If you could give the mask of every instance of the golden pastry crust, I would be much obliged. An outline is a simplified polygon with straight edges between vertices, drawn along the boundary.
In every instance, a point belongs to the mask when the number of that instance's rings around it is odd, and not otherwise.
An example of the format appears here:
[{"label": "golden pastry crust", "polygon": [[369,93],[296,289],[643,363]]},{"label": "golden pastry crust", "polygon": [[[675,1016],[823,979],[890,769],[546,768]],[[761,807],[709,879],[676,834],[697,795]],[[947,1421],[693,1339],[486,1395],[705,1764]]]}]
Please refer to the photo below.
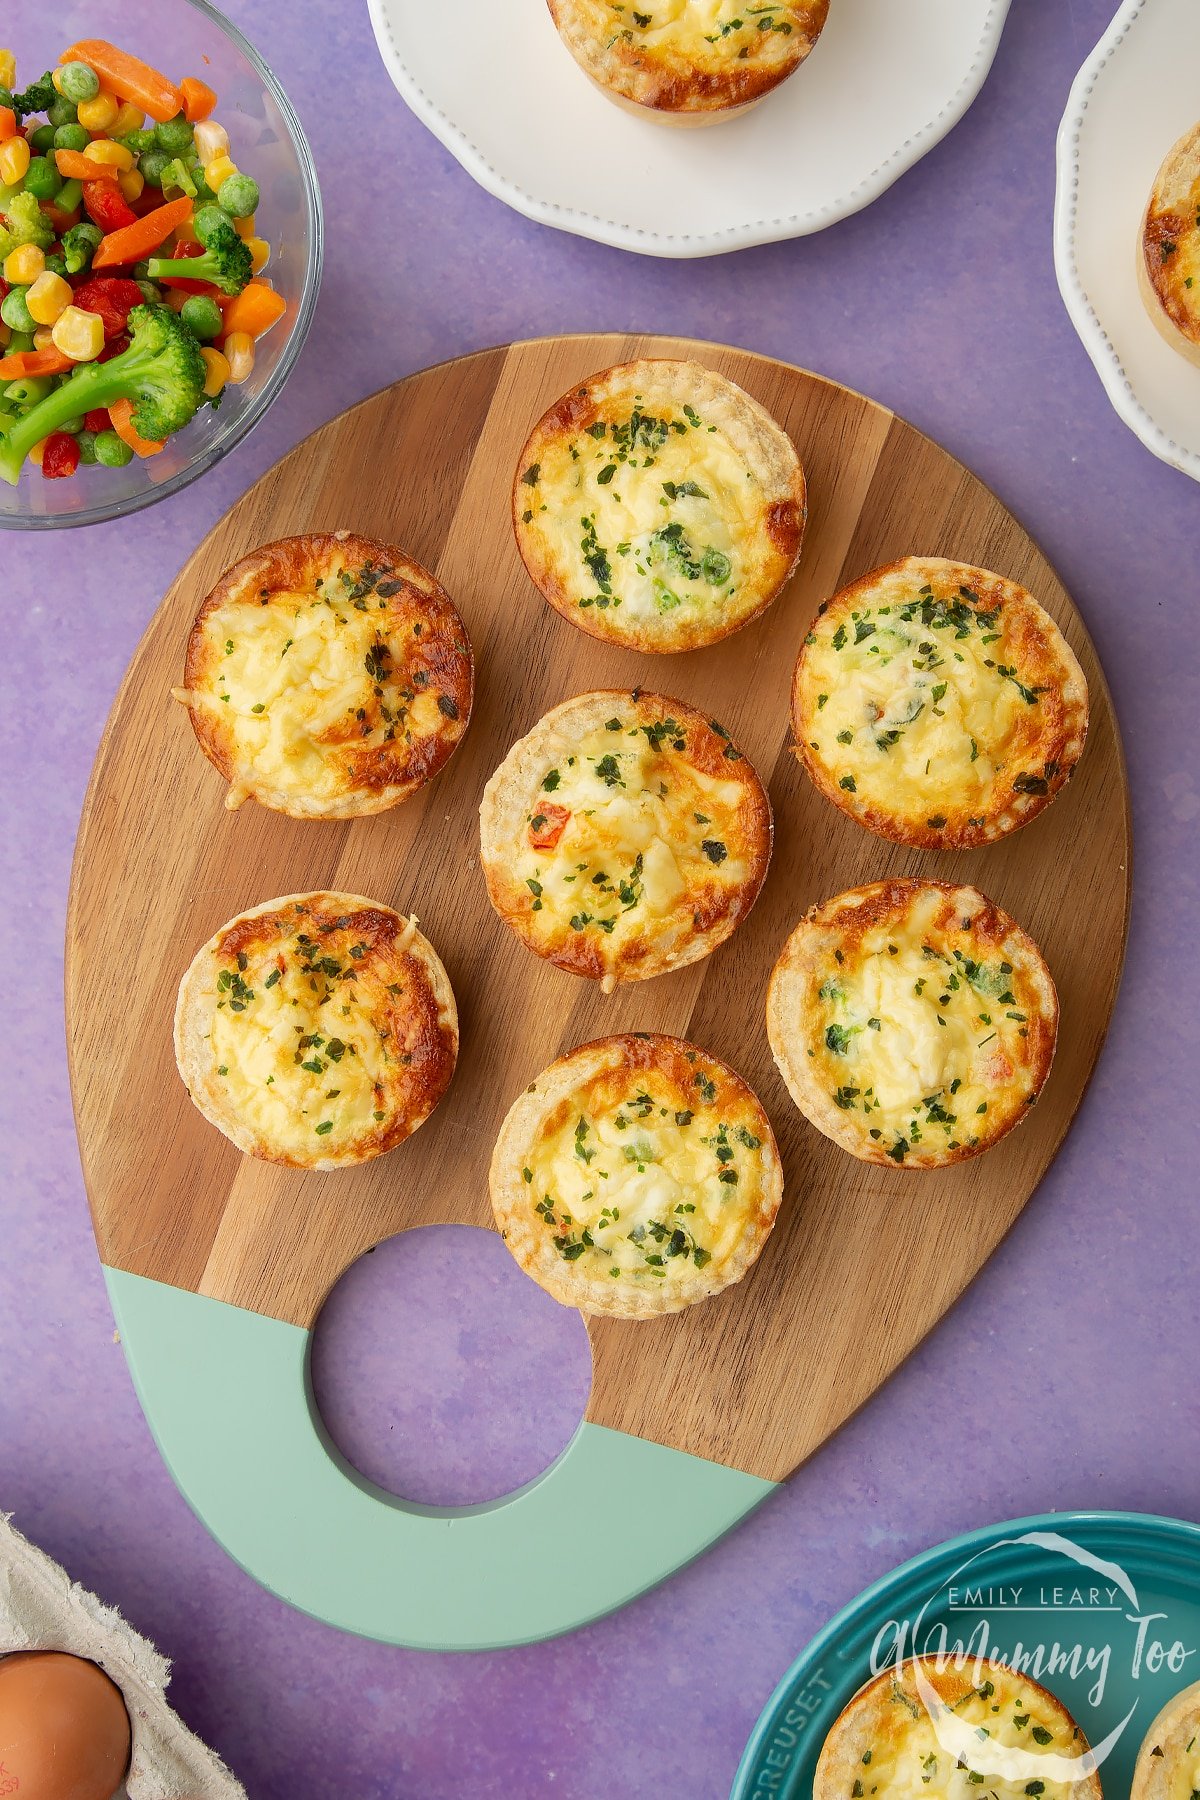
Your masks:
[{"label": "golden pastry crust", "polygon": [[1140,290],[1149,315],[1166,340],[1183,355],[1200,367],[1200,122],[1175,144],[1158,171],[1142,226],[1137,263]]},{"label": "golden pastry crust", "polygon": [[230,568],[204,600],[188,638],[183,685],[174,695],[186,704],[200,748],[230,785],[227,806],[252,797],[271,809],[304,818],[344,818],[383,811],[407,799],[443,767],[468,727],[473,699],[473,656],[465,627],[451,600],[432,575],[393,546],[348,532],[296,536],[263,546]]},{"label": "golden pastry crust", "polygon": [[514,478],[513,519],[518,548],[532,581],[565,619],[595,637],[646,652],[675,653],[711,645],[747,624],[775,600],[797,564],[807,515],[804,473],[792,442],[761,405],[729,380],[694,362],[661,359],[631,362],[598,372],[563,395],[535,426],[522,451]]},{"label": "golden pastry crust", "polygon": [[1189,1800],[1200,1787],[1200,1681],[1176,1695],[1155,1718],[1140,1749],[1130,1792],[1130,1800]]},{"label": "golden pastry crust", "polygon": [[[941,1670],[933,1659],[912,1659],[881,1672],[858,1691],[835,1722],[824,1743],[814,1777],[813,1800],[845,1800],[868,1793],[876,1800],[912,1800],[917,1794],[935,1800],[966,1800],[980,1793],[1001,1800],[1020,1800],[1034,1792],[1046,1800],[1101,1800],[1101,1788],[1085,1736],[1065,1706],[1040,1684],[1000,1663],[968,1661],[961,1670],[949,1662]],[[1062,1778],[1078,1768],[1083,1772],[1076,1782]]]},{"label": "golden pastry crust", "polygon": [[771,1230],[782,1198],[782,1171],[769,1120],[751,1088],[724,1063],[677,1037],[637,1033],[614,1036],[581,1046],[549,1066],[512,1106],[500,1131],[491,1163],[490,1189],[497,1226],[519,1266],[561,1303],[591,1312],[637,1319],[679,1310],[738,1282],[755,1262]]},{"label": "golden pastry crust", "polygon": [[851,818],[883,838],[926,848],[964,848],[992,842],[1035,818],[1069,779],[1083,752],[1088,722],[1088,690],[1080,664],[1053,620],[1024,588],[998,574],[946,559],[908,557],[865,575],[823,604],[801,649],[793,678],[791,720],[797,755],[819,790]]},{"label": "golden pastry crust", "polygon": [[788,940],[772,973],[767,1000],[767,1028],[773,1054],[796,1105],[819,1130],[861,1160],[913,1170],[943,1167],[980,1154],[1020,1123],[1040,1094],[1052,1064],[1058,1024],[1058,998],[1047,966],[1030,937],[976,889],[939,882],[896,878],[850,890],[812,909]]},{"label": "golden pastry crust", "polygon": [[367,1161],[403,1143],[434,1110],[452,1079],[458,1048],[457,1011],[449,980],[436,952],[411,920],[362,895],[319,891],[273,899],[230,920],[199,950],[180,982],[175,1019],[176,1061],[191,1098],[205,1117],[246,1153],[262,1160],[316,1170],[330,1170]]},{"label": "golden pastry crust", "polygon": [[643,0],[639,6],[612,0],[548,0],[549,10],[561,37],[581,67],[608,96],[623,102],[645,116],[673,123],[705,123],[742,112],[791,75],[813,50],[826,21],[829,0],[781,0],[781,4],[740,7],[732,0]]},{"label": "golden pastry crust", "polygon": [[607,992],[617,983],[646,979],[704,957],[726,939],[751,909],[767,872],[773,832],[770,802],[754,769],[717,723],[671,697],[634,691],[592,692],[561,703],[514,745],[486,787],[481,807],[481,861],[494,909],[530,949],[558,966],[602,983]]}]

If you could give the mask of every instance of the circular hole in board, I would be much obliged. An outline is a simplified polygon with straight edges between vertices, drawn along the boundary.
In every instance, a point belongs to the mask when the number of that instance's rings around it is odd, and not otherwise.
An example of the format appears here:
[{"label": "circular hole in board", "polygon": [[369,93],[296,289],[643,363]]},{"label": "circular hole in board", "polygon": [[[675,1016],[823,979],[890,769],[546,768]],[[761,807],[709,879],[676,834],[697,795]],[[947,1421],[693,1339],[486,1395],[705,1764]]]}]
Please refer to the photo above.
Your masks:
[{"label": "circular hole in board", "polygon": [[592,1374],[590,1345],[580,1313],[560,1305],[521,1272],[496,1233],[462,1224],[411,1228],[363,1255],[344,1273],[328,1296],[313,1330],[310,1366],[315,1405],[336,1446],[359,1473],[399,1498],[430,1506],[474,1506],[510,1493],[544,1472],[569,1443],[584,1413]]}]

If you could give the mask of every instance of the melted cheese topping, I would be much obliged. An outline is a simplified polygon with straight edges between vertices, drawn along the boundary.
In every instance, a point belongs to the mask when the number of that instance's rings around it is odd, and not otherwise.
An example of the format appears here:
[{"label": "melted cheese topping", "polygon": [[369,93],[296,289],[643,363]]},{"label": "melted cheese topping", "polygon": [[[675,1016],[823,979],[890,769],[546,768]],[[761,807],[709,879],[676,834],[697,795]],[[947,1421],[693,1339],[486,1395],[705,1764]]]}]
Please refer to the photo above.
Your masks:
[{"label": "melted cheese topping", "polygon": [[683,62],[701,71],[717,71],[749,62],[770,65],[791,61],[798,54],[797,35],[806,42],[811,25],[811,6],[787,3],[767,4],[760,0],[748,7],[735,0],[643,0],[586,0],[577,8],[597,38],[618,44],[651,59],[673,63]]},{"label": "melted cheese topping", "polygon": [[599,939],[615,957],[626,942],[656,928],[687,904],[743,886],[757,874],[737,819],[746,791],[744,781],[710,775],[687,758],[687,728],[670,715],[641,724],[624,709],[549,762],[527,814],[528,828],[514,851],[514,873],[526,886],[539,935],[549,938],[582,932]]},{"label": "melted cheese topping", "polygon": [[315,922],[298,907],[286,915],[234,925],[226,935],[227,949],[218,952],[209,1000],[212,1067],[226,1107],[277,1151],[304,1161],[335,1156],[386,1133],[403,1098],[414,1045],[406,1014],[415,984],[424,977],[418,965],[390,943],[380,944],[352,917],[346,930]]},{"label": "melted cheese topping", "polygon": [[[864,1734],[862,1751],[857,1761],[862,1793],[878,1800],[910,1800],[919,1795],[935,1800],[977,1800],[981,1794],[1000,1800],[1022,1800],[1031,1792],[1041,1793],[1043,1800],[1072,1800],[1078,1785],[1038,1770],[1046,1758],[1080,1758],[1085,1753],[1076,1729],[1042,1691],[1024,1687],[996,1669],[991,1676],[941,1713],[936,1725],[917,1695],[910,1672],[892,1686],[879,1731]],[[1040,1780],[1043,1785],[1032,1789],[1029,1784]]]},{"label": "melted cheese topping", "polygon": [[714,1262],[718,1269],[740,1244],[747,1218],[762,1198],[760,1152],[766,1125],[746,1091],[736,1092],[724,1072],[691,1055],[666,1057],[663,1066],[605,1073],[553,1110],[530,1146],[522,1173],[533,1208],[560,1257],[580,1274],[655,1283],[678,1281]]},{"label": "melted cheese topping", "polygon": [[1030,1005],[1028,985],[1007,959],[976,960],[969,930],[954,934],[957,943],[932,924],[943,901],[937,892],[917,893],[905,917],[866,928],[859,944],[839,961],[831,954],[814,998],[818,1032],[812,1050],[814,1074],[835,1104],[899,1164],[914,1146],[941,1151],[974,1145],[997,1124],[1037,1098],[1022,1081]]},{"label": "melted cheese topping", "polygon": [[1040,691],[1031,672],[1016,666],[1001,601],[988,610],[968,587],[936,593],[928,583],[915,590],[901,573],[879,583],[881,603],[829,608],[815,625],[804,650],[797,731],[839,788],[879,812],[939,830],[951,815],[966,812],[968,826],[978,827],[1013,791],[1044,795],[1058,766],[1022,756],[1031,732],[1039,728]]},{"label": "melted cheese topping", "polygon": [[766,501],[761,481],[723,432],[689,406],[681,411],[656,398],[651,411],[643,411],[640,399],[603,401],[599,418],[576,435],[557,435],[544,445],[541,461],[524,469],[522,479],[529,491],[522,522],[535,528],[568,595],[581,610],[619,611],[619,625],[677,625],[685,617],[719,628],[761,556],[757,546]]},{"label": "melted cheese topping", "polygon": [[1200,343],[1200,180],[1198,176],[1188,192],[1173,196],[1170,207],[1152,207],[1147,223],[1144,250],[1151,279],[1173,320],[1190,337]]},{"label": "melted cheese topping", "polygon": [[203,618],[204,684],[183,697],[203,708],[227,750],[234,778],[234,800],[245,797],[254,782],[290,798],[331,800],[357,786],[400,785],[433,772],[462,733],[470,703],[470,662],[464,637],[439,616],[447,607],[430,608],[427,598],[394,576],[377,583],[369,571],[332,571],[307,582],[224,602]]}]

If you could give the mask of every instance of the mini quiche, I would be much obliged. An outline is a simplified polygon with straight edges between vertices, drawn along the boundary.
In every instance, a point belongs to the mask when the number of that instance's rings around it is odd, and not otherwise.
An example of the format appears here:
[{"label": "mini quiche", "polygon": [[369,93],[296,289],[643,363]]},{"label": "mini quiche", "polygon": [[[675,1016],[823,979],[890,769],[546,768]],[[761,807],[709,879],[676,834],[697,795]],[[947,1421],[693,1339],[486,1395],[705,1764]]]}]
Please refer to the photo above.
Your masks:
[{"label": "mini quiche", "polygon": [[547,1068],[509,1110],[496,1144],[489,1175],[493,1208],[502,1237],[520,1266],[561,1303],[593,1312],[638,1318],[679,1310],[740,1280],[756,1260],[772,1228],[782,1198],[782,1170],[770,1124],[756,1096],[739,1076],[716,1058],[675,1037],[638,1033],[614,1036],[579,1047]]},{"label": "mini quiche", "polygon": [[825,23],[830,0],[795,0],[739,6],[736,0],[641,0],[641,9],[626,0],[547,0],[560,35],[583,70],[611,100],[645,117],[676,125],[703,125],[742,113],[792,74],[813,50]]},{"label": "mini quiche", "polygon": [[861,1160],[919,1170],[944,1166],[983,1152],[1019,1123],[1040,1095],[1053,1059],[1058,1021],[1057,992],[1035,943],[1004,913],[975,889],[934,881],[896,878],[853,889],[813,909],[791,935],[773,971],[767,997],[767,1029],[775,1059],[798,1109],[825,1134]]},{"label": "mini quiche", "polygon": [[600,371],[562,397],[536,425],[521,454],[512,490],[514,527],[520,554],[535,585],[564,617],[594,637],[646,652],[677,653],[710,645],[746,624],[774,600],[797,564],[806,518],[806,486],[801,464],[790,439],[758,403],[727,379],[694,362],[641,360]]},{"label": "mini quiche", "polygon": [[1101,1800],[1101,1787],[1086,1737],[1064,1705],[1041,1685],[1001,1663],[967,1661],[960,1668],[954,1660],[913,1659],[882,1671],[857,1692],[835,1722],[821,1750],[813,1783],[813,1800],[915,1800],[916,1795],[935,1800],[1022,1800],[1034,1794],[1045,1800]]},{"label": "mini quiche", "polygon": [[1196,1683],[1175,1696],[1156,1717],[1139,1752],[1129,1800],[1192,1800],[1200,1790],[1200,1683]]},{"label": "mini quiche", "polygon": [[473,657],[465,627],[453,603],[432,575],[397,549],[371,539],[340,532],[293,537],[266,545],[235,563],[204,600],[188,638],[183,687],[172,691],[187,707],[202,750],[230,785],[226,804],[234,808],[251,796],[271,809],[299,817],[343,818],[386,810],[408,798],[445,764],[468,727],[473,697]]},{"label": "mini quiche", "polygon": [[816,786],[847,815],[882,837],[925,848],[964,848],[991,842],[1031,820],[1067,782],[1082,753],[1088,724],[1088,691],[1082,670],[1056,624],[1025,589],[999,575],[945,559],[907,558],[863,576],[822,606],[802,646],[792,684],[792,728],[798,755]]},{"label": "mini quiche", "polygon": [[1151,318],[1169,344],[1200,366],[1200,123],[1175,144],[1158,172],[1143,223],[1137,263],[1140,291]]},{"label": "mini quiche", "polygon": [[601,982],[604,990],[680,967],[709,953],[725,940],[751,909],[767,872],[773,831],[770,802],[754,769],[719,725],[675,699],[636,690],[587,693],[558,705],[514,745],[486,787],[481,807],[482,862],[490,899],[497,912],[531,950],[564,969]]},{"label": "mini quiche", "polygon": [[192,1100],[204,1116],[248,1155],[294,1167],[328,1170],[364,1162],[402,1143],[434,1110],[452,1079],[458,1048],[457,1011],[447,974],[433,948],[411,920],[370,899],[345,893],[309,892],[270,901],[227,922],[198,952],[180,983],[175,1020],[176,1060]]}]

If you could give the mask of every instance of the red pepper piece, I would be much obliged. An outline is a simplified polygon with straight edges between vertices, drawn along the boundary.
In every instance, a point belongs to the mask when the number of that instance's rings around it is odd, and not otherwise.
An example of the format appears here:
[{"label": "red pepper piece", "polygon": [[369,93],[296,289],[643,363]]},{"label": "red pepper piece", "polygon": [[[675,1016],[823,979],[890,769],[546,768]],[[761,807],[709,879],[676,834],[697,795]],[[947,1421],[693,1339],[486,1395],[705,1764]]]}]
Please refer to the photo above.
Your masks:
[{"label": "red pepper piece", "polygon": [[543,804],[538,807],[530,824],[529,836],[532,847],[538,850],[550,850],[556,847],[571,817],[570,810],[555,804]]},{"label": "red pepper piece", "polygon": [[85,425],[88,430],[98,432],[110,429],[112,425],[107,408],[99,408],[88,411],[85,416]]},{"label": "red pepper piece", "polygon": [[127,204],[115,180],[86,181],[83,186],[84,205],[89,215],[105,234],[135,223],[137,217]]},{"label": "red pepper piece", "polygon": [[98,364],[106,362],[122,352],[129,347],[130,339],[127,333],[122,333],[106,344],[95,360]]},{"label": "red pepper piece", "polygon": [[144,303],[144,298],[136,282],[129,278],[94,276],[84,280],[74,291],[73,303],[83,310],[96,313],[102,318],[106,340],[116,336],[126,329],[129,311],[134,307]]},{"label": "red pepper piece", "polygon": [[79,465],[80,453],[77,439],[69,433],[58,431],[53,433],[46,439],[42,462],[42,475],[48,479],[64,478],[74,475]]}]

